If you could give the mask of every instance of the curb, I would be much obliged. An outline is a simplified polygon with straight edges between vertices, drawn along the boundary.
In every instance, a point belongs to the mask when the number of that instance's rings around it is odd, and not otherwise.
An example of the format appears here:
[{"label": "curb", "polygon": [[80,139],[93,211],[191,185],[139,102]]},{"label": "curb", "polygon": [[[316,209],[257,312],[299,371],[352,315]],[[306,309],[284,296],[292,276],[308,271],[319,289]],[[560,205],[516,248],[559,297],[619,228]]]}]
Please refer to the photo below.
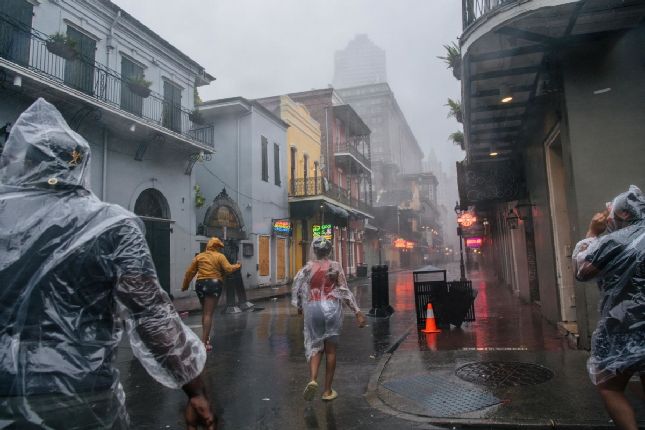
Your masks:
[{"label": "curb", "polygon": [[516,422],[460,418],[441,418],[428,415],[410,413],[396,409],[385,402],[378,394],[378,387],[383,373],[394,353],[416,326],[413,325],[393,344],[387,349],[377,364],[369,380],[366,392],[364,396],[370,406],[386,414],[408,421],[427,424],[431,430],[486,429],[517,429],[548,430],[556,429],[563,430],[609,430],[617,428],[611,424],[594,424],[590,423],[582,424],[575,424],[559,423],[553,419],[546,422]]}]

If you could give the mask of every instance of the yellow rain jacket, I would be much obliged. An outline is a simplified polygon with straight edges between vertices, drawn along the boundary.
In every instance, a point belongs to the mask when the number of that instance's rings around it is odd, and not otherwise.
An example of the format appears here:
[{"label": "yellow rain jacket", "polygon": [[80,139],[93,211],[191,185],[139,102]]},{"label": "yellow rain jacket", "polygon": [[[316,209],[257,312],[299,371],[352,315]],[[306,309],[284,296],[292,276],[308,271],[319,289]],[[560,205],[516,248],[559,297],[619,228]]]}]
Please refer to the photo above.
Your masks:
[{"label": "yellow rain jacket", "polygon": [[214,237],[207,243],[206,251],[198,254],[192,261],[186,272],[182,288],[182,291],[187,290],[192,279],[197,275],[197,280],[204,279],[214,279],[222,281],[225,275],[240,269],[241,264],[230,264],[225,256],[217,250],[225,247],[219,238]]}]

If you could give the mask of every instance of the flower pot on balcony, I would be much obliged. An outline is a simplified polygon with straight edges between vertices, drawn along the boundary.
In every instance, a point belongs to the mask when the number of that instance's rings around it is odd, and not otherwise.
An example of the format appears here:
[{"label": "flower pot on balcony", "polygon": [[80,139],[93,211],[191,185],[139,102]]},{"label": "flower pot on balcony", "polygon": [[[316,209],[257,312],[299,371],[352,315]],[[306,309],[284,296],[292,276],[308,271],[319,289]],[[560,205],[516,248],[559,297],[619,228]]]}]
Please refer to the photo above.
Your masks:
[{"label": "flower pot on balcony", "polygon": [[76,59],[78,55],[78,51],[72,46],[64,42],[50,40],[46,42],[46,47],[49,52],[62,58],[69,61]]},{"label": "flower pot on balcony", "polygon": [[131,92],[143,98],[146,98],[150,96],[151,92],[150,88],[143,83],[136,81],[131,81],[129,80],[125,82],[127,86]]},{"label": "flower pot on balcony", "polygon": [[461,58],[457,58],[455,62],[453,67],[452,68],[452,73],[455,78],[460,81],[461,80],[462,64]]},{"label": "flower pot on balcony", "polygon": [[195,110],[196,111],[193,111],[188,114],[189,120],[193,123],[197,125],[204,125],[205,123],[205,119],[199,111]]}]

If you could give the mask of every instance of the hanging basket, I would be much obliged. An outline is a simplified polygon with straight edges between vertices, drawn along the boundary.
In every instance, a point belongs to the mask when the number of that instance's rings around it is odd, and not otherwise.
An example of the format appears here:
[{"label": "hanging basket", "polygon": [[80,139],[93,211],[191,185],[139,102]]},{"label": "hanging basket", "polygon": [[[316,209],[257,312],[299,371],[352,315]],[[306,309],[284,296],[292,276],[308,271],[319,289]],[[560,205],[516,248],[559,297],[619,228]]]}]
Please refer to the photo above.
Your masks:
[{"label": "hanging basket", "polygon": [[143,98],[146,98],[150,96],[151,92],[150,88],[141,84],[135,82],[127,81],[126,80],[126,84],[130,91],[135,94]]},{"label": "hanging basket", "polygon": [[51,41],[47,41],[46,46],[47,50],[53,54],[63,58],[66,60],[75,60],[78,56],[78,51],[74,48],[62,42]]}]

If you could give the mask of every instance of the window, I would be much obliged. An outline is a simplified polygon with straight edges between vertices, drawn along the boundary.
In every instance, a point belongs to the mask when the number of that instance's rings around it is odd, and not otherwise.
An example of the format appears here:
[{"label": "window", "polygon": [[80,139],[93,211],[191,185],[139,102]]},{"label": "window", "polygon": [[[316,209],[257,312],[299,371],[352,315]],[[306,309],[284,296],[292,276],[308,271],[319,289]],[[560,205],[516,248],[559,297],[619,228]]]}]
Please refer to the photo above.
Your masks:
[{"label": "window", "polygon": [[274,142],[274,181],[275,185],[280,186],[281,184],[280,163],[280,148],[278,144]]},{"label": "window", "polygon": [[263,181],[268,182],[268,143],[267,139],[263,136],[261,136],[262,158],[262,167],[261,172]]},{"label": "window", "polygon": [[304,175],[305,183],[307,182],[308,174],[308,160],[309,158],[307,154],[304,154],[303,159],[303,173]]},{"label": "window", "polygon": [[174,84],[168,81],[164,81],[164,95],[163,118],[162,125],[169,129],[177,132],[181,132],[181,119],[182,114],[181,105],[181,88]]},{"label": "window", "polygon": [[291,147],[290,150],[290,167],[291,189],[291,193],[295,195],[295,191],[296,169],[296,157],[297,151],[296,147]]},{"label": "window", "polygon": [[90,37],[72,27],[67,26],[67,37],[76,43],[76,48],[80,55],[74,60],[69,60],[65,61],[65,69],[64,82],[68,85],[90,95],[94,94],[94,69],[96,45],[96,41]]},{"label": "window", "polygon": [[122,57],[121,70],[121,74],[122,80],[120,96],[120,105],[122,109],[139,116],[142,116],[143,106],[143,98],[140,96],[132,92],[126,83],[130,79],[144,78],[144,68],[125,57]]},{"label": "window", "polygon": [[33,13],[33,6],[25,0],[0,0],[0,10],[11,18],[11,22],[4,20],[0,20],[0,56],[8,59],[13,62],[24,66],[28,65],[29,61],[32,19]]}]

